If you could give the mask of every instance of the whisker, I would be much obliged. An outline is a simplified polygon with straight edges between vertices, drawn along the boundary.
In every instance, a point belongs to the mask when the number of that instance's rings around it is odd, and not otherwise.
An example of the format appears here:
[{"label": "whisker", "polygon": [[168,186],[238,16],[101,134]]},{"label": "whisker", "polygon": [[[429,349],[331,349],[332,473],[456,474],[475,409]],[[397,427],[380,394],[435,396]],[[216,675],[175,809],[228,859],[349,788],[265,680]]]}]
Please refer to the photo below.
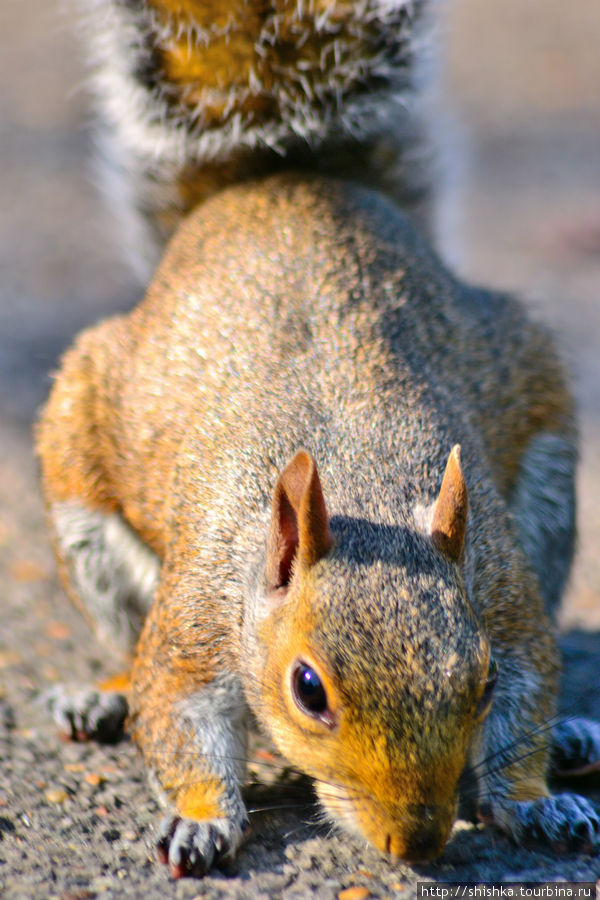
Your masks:
[{"label": "whisker", "polygon": [[[516,738],[492,753],[488,754],[484,759],[472,767],[472,771],[476,773],[480,769],[488,766],[490,762],[502,756],[507,756],[513,751],[518,749],[522,744],[536,736],[551,730],[551,729],[557,721],[550,720],[547,722],[522,733]],[[514,761],[510,759],[500,764],[497,769],[485,769],[486,775],[494,771],[498,771],[518,760],[518,756]],[[534,752],[539,752],[542,748],[536,748]]]},{"label": "whisker", "polygon": [[321,818],[320,815],[316,815],[310,820],[305,820],[296,826],[283,833],[283,838],[287,840],[304,831],[307,829],[321,828],[326,820]]},{"label": "whisker", "polygon": [[[541,724],[521,733],[517,738],[487,756],[481,761],[472,767],[471,771],[475,772],[497,757],[507,754],[532,738],[551,731],[557,725],[574,719],[579,717],[579,713],[575,712],[569,713],[557,712]],[[514,760],[510,760],[493,770],[486,770],[487,773],[497,771],[525,757],[518,757]],[[598,688],[591,688],[586,694],[598,693]],[[535,748],[532,753],[540,752],[542,748]]]},{"label": "whisker", "polygon": [[305,809],[308,804],[296,803],[291,803],[287,804],[271,804],[260,807],[248,807],[247,811],[250,815],[259,813],[279,811],[285,811]]}]

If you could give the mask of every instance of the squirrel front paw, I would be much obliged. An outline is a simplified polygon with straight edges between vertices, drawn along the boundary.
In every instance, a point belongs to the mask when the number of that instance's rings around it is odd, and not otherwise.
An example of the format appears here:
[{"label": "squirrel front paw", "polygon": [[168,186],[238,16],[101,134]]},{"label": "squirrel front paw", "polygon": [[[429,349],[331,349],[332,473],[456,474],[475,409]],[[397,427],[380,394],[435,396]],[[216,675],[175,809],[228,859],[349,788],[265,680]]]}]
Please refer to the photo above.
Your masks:
[{"label": "squirrel front paw", "polygon": [[74,690],[62,685],[58,685],[45,693],[42,698],[61,733],[71,740],[82,741],[90,739],[105,743],[112,743],[122,737],[124,724],[128,711],[127,699],[123,694],[115,691],[104,691],[93,688]]},{"label": "squirrel front paw", "polygon": [[174,812],[163,819],[159,828],[156,846],[159,860],[168,865],[171,876],[177,879],[183,876],[203,876],[215,865],[233,859],[249,828],[248,822],[244,821],[239,825],[229,819],[224,818],[199,821],[181,817]]},{"label": "squirrel front paw", "polygon": [[566,793],[550,796],[544,796],[532,801],[520,801],[498,808],[483,808],[480,814],[482,820],[496,825],[509,834],[516,843],[528,846],[536,844],[547,844],[556,853],[562,854],[570,852],[596,853],[600,847],[600,812],[585,798],[575,794]]}]

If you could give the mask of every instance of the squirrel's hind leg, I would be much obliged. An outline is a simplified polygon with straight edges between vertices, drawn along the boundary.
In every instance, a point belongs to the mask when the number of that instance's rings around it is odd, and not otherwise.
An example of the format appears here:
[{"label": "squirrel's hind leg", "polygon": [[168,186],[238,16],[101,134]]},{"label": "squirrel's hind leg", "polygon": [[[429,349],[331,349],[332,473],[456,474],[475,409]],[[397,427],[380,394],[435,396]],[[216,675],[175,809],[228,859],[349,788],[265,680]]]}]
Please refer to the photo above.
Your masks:
[{"label": "squirrel's hind leg", "polygon": [[64,573],[75,597],[84,612],[91,620],[101,639],[125,653],[132,652],[139,636],[143,622],[152,604],[160,572],[160,561],[118,513],[89,508],[75,501],[61,501],[53,504],[50,509],[58,551],[64,566]]},{"label": "squirrel's hind leg", "polygon": [[[118,513],[91,509],[75,501],[62,501],[51,504],[50,513],[63,573],[72,594],[103,640],[126,653],[132,650],[154,597],[160,566],[159,560],[143,543]],[[121,738],[128,711],[127,686],[113,682],[84,688],[60,684],[45,692],[43,699],[61,733],[74,740],[90,739],[111,743]]]},{"label": "squirrel's hind leg", "polygon": [[124,723],[128,713],[128,703],[126,695],[117,691],[105,691],[100,688],[89,687],[82,689],[74,689],[59,683],[44,694],[43,700],[61,733],[67,738],[77,741],[92,739],[103,743],[113,743],[123,736]]}]

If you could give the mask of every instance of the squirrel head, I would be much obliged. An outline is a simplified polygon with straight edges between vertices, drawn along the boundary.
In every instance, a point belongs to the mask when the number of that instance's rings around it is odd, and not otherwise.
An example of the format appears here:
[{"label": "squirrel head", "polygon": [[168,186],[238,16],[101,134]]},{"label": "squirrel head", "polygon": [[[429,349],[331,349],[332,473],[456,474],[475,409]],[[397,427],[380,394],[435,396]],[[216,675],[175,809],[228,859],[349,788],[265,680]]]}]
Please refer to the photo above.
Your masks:
[{"label": "squirrel head", "polygon": [[471,609],[462,566],[467,516],[467,493],[460,465],[459,447],[451,452],[439,495],[429,514],[426,531],[339,516],[329,519],[315,460],[301,449],[281,473],[274,492],[262,612],[256,623],[257,658],[262,668],[246,689],[252,706],[284,755],[313,778],[322,804],[334,820],[366,838],[380,850],[416,863],[441,853],[456,815],[458,783],[474,732],[488,709],[492,683],[489,640]]}]

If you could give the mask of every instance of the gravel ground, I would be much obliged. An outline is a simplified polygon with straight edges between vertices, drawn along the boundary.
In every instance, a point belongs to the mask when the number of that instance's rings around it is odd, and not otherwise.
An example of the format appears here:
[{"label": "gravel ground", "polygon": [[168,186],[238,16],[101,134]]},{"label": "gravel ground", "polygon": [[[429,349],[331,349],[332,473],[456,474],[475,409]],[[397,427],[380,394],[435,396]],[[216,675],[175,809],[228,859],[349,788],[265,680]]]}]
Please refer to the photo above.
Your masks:
[{"label": "gravel ground", "polygon": [[[436,864],[414,868],[388,863],[362,844],[318,826],[308,784],[291,777],[259,741],[252,756],[252,768],[262,785],[248,788],[254,836],[231,869],[203,879],[173,882],[155,861],[152,847],[157,810],[134,748],[125,743],[110,747],[60,743],[39,702],[40,693],[57,681],[87,683],[113,673],[118,665],[67,603],[57,583],[44,524],[31,446],[30,423],[48,388],[47,373],[79,327],[132,303],[140,290],[119,260],[111,223],[94,190],[87,167],[91,152],[76,44],[52,0],[3,0],[0,16],[0,272],[0,570],[2,574],[2,618],[0,632],[0,895],[13,898],[207,897],[267,898],[410,897],[418,881],[486,881],[599,880],[600,860],[517,849],[495,834],[460,821],[443,857]],[[460,129],[440,117],[439,135],[445,150],[438,233],[442,252],[466,276],[519,291],[542,318],[553,324],[572,367],[581,410],[580,549],[563,617],[565,661],[564,709],[600,717],[600,558],[600,304],[600,110],[598,106],[600,18],[597,0],[573,0],[567,11],[555,0],[455,0],[446,13],[444,103],[463,121]],[[600,799],[597,784],[580,787]]]}]

